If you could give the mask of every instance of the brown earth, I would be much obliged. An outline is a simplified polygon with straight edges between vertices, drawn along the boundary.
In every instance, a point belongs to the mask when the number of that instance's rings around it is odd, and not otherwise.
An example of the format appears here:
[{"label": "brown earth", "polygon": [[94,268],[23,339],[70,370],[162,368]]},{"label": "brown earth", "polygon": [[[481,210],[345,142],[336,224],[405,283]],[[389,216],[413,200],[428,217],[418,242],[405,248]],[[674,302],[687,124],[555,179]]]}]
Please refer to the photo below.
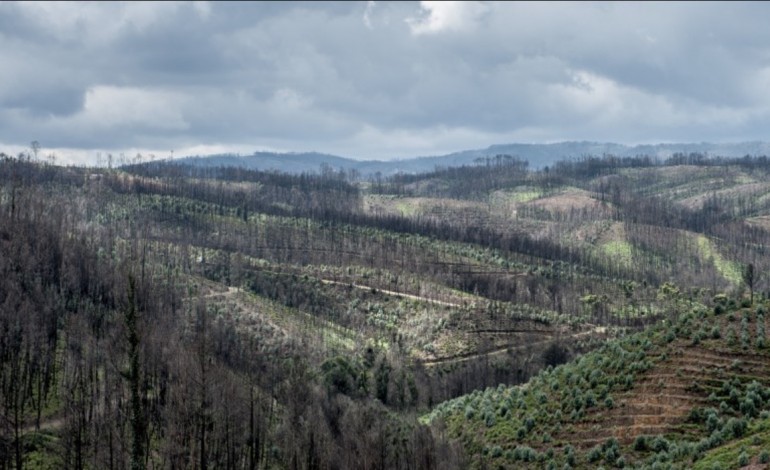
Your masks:
[{"label": "brown earth", "polygon": [[[730,349],[723,340],[708,340],[694,346],[691,340],[678,339],[669,345],[667,357],[636,378],[633,388],[625,392],[613,393],[614,407],[608,410],[601,404],[587,411],[586,417],[553,437],[557,440],[568,441],[581,448],[588,448],[601,443],[614,436],[623,445],[631,444],[637,436],[684,432],[688,415],[694,407],[712,406],[707,398],[712,391],[718,393],[723,383],[737,376],[744,382],[755,380],[770,386],[770,361],[765,350],[760,353],[752,347],[747,351],[740,350],[740,345]],[[725,318],[719,321],[726,323]]]}]

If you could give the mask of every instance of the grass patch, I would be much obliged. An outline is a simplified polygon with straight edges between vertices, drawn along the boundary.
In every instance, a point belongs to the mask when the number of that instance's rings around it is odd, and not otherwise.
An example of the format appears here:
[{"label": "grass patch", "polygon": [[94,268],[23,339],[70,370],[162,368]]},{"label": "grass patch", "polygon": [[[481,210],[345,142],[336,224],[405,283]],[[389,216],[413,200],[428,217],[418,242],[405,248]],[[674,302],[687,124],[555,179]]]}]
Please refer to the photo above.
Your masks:
[{"label": "grass patch", "polygon": [[526,189],[522,188],[522,190],[518,191],[514,190],[508,191],[501,191],[500,194],[505,200],[506,202],[513,203],[525,203],[539,198],[542,196],[542,192],[538,190],[532,190],[528,188]]},{"label": "grass patch", "polygon": [[629,242],[620,240],[614,240],[601,245],[601,249],[603,253],[612,258],[620,264],[627,267],[632,265],[633,257],[633,247]]},{"label": "grass patch", "polygon": [[404,199],[398,201],[395,205],[396,209],[400,212],[402,216],[406,216],[407,217],[416,215],[419,211],[419,201],[411,200],[402,200]]},{"label": "grass patch", "polygon": [[753,423],[750,427],[745,437],[731,442],[725,445],[713,449],[706,453],[704,458],[695,463],[693,467],[694,470],[710,470],[714,468],[731,469],[740,468],[739,459],[742,452],[745,452],[751,462],[760,454],[763,449],[770,449],[770,420],[766,419]]},{"label": "grass patch", "polygon": [[742,276],[740,266],[735,262],[727,260],[721,256],[713,242],[704,235],[700,235],[697,239],[699,253],[704,260],[713,260],[714,265],[720,274],[733,285],[737,285],[741,283]]}]

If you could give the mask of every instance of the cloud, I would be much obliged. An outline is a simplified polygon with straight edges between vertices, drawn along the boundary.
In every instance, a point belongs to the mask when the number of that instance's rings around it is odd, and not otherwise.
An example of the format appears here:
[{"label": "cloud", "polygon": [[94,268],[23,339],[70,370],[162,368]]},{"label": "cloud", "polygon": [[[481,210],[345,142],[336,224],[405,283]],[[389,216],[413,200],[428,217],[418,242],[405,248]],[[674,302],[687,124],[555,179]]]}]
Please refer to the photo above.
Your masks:
[{"label": "cloud", "polygon": [[109,128],[123,126],[140,126],[153,129],[170,130],[181,130],[189,127],[181,113],[179,108],[185,98],[174,92],[107,86],[98,86],[87,90],[83,112],[73,117],[74,120],[82,120],[87,124],[96,128],[103,127]]},{"label": "cloud", "polygon": [[25,32],[39,39],[72,45],[76,44],[90,46],[96,41],[106,44],[128,32],[143,33],[160,26],[169,24],[176,18],[181,16],[182,10],[189,9],[200,12],[206,9],[195,2],[188,4],[176,2],[123,2],[110,5],[97,3],[86,5],[69,4],[60,2],[25,2],[6,9],[25,26],[16,31],[17,35]]},{"label": "cloud", "polygon": [[37,3],[0,2],[0,63],[0,141],[13,148],[26,148],[31,139],[74,156],[79,150],[91,160],[95,151],[167,153],[171,150],[234,149],[318,150],[360,157],[405,157],[520,140],[550,142],[567,139],[607,140],[624,142],[765,139],[770,117],[770,31],[764,25],[770,5],[761,3],[685,3],[421,2],[341,2]]},{"label": "cloud", "polygon": [[467,1],[422,1],[419,16],[410,17],[405,20],[410,27],[413,34],[418,35],[436,33],[444,31],[472,31],[488,11],[488,6],[481,2]]},{"label": "cloud", "polygon": [[210,17],[212,10],[210,1],[194,1],[193,4],[193,8],[195,12],[199,15],[201,19],[206,20]]},{"label": "cloud", "polygon": [[367,3],[366,8],[363,15],[362,20],[365,26],[369,29],[373,29],[372,17],[374,10],[376,6],[376,2],[372,0],[368,0]]}]

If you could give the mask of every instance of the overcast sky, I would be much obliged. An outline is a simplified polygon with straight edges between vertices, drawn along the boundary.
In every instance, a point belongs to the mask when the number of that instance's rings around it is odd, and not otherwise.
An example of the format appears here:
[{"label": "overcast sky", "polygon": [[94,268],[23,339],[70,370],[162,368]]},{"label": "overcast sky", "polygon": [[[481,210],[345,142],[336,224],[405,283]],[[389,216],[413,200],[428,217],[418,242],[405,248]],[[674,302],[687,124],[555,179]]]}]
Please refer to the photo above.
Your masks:
[{"label": "overcast sky", "polygon": [[248,154],[256,150],[319,151],[357,158],[387,159],[437,154],[504,143],[586,140],[628,143],[770,140],[770,3],[552,3],[425,2],[295,3],[134,3],[0,3],[0,151],[15,153],[39,140],[44,155],[55,151],[60,162],[95,163],[95,153],[153,154],[162,157],[230,151]]}]

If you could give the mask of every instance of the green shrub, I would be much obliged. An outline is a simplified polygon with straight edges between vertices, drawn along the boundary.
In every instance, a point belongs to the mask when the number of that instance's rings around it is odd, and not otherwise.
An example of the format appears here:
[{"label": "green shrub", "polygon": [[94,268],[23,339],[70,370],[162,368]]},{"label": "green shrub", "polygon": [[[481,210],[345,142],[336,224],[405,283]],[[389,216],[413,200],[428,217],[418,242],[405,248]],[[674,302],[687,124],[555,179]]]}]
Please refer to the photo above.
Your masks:
[{"label": "green shrub", "polygon": [[576,461],[575,456],[574,449],[571,445],[567,445],[565,449],[566,460],[566,464],[570,466],[570,467],[575,466]]},{"label": "green shrub", "polygon": [[726,414],[730,412],[732,408],[730,406],[726,401],[722,401],[719,406],[720,412],[723,412],[721,413]]},{"label": "green shrub", "polygon": [[604,451],[604,455],[606,462],[610,464],[614,464],[618,459],[620,457],[619,450],[618,448],[614,447],[609,447]]},{"label": "green shrub", "polygon": [[586,408],[590,408],[596,405],[596,402],[595,397],[593,393],[589,391],[585,396],[585,406]]},{"label": "green shrub", "polygon": [[630,374],[628,374],[625,376],[624,385],[627,390],[632,388],[633,384],[633,376]]},{"label": "green shrub", "polygon": [[531,462],[537,460],[538,455],[536,451],[533,449],[527,446],[523,446],[521,449],[521,460],[525,461],[526,462]]},{"label": "green shrub", "polygon": [[736,344],[737,340],[736,334],[732,326],[730,326],[727,331],[727,337],[726,337],[728,345],[733,346]]},{"label": "green shrub", "polygon": [[717,415],[715,410],[709,410],[706,415],[706,423],[707,431],[712,432],[720,427],[721,423],[720,419]]},{"label": "green shrub", "polygon": [[662,436],[658,435],[653,440],[651,444],[651,448],[656,452],[661,452],[668,451],[670,446],[669,441]]},{"label": "green shrub", "polygon": [[770,463],[770,452],[766,449],[765,449],[760,452],[759,457],[759,462],[764,464],[769,463]]},{"label": "green shrub", "polygon": [[757,409],[754,402],[750,398],[746,398],[740,402],[740,410],[743,415],[751,417],[756,417],[758,413]]},{"label": "green shrub", "polygon": [[692,340],[692,345],[696,346],[700,343],[701,339],[701,335],[699,331],[698,333],[695,334]]},{"label": "green shrub", "polygon": [[642,435],[638,435],[634,441],[633,445],[633,449],[637,451],[643,452],[649,450],[648,444],[648,440],[647,436]]},{"label": "green shrub", "polygon": [[666,334],[665,336],[665,340],[668,344],[669,343],[673,342],[676,338],[676,334],[673,330],[669,330]]},{"label": "green shrub", "polygon": [[620,456],[619,445],[618,441],[614,438],[610,438],[602,445],[602,449],[604,452],[604,457],[606,461],[610,464],[615,464]]},{"label": "green shrub", "polygon": [[599,446],[595,446],[588,452],[587,457],[589,461],[589,462],[594,463],[600,460],[602,456],[602,454],[601,450]]},{"label": "green shrub", "polygon": [[527,430],[527,432],[529,432],[533,429],[535,425],[535,419],[529,416],[525,419],[525,426]]},{"label": "green shrub", "polygon": [[745,433],[747,428],[747,424],[745,419],[741,418],[737,418],[731,417],[727,422],[725,426],[725,431],[729,433],[734,437],[738,438],[742,437]]}]

